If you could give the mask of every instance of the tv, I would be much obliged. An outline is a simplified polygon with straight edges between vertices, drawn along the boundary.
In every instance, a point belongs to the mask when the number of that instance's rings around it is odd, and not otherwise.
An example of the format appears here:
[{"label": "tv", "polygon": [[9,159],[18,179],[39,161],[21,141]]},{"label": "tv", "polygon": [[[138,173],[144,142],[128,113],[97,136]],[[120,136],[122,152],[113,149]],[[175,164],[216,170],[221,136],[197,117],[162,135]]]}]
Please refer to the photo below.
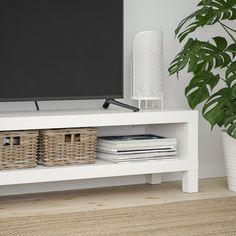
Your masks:
[{"label": "tv", "polygon": [[123,0],[10,0],[1,2],[0,13],[0,101],[26,101],[92,99],[102,99],[123,98]]}]

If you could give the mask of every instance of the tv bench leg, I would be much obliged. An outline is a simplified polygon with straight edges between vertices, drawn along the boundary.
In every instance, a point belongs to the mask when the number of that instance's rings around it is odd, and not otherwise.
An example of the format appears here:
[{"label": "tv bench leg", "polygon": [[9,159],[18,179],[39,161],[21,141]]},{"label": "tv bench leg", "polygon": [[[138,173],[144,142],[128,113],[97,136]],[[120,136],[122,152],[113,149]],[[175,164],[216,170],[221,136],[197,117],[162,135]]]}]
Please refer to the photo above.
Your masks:
[{"label": "tv bench leg", "polygon": [[182,191],[186,193],[194,193],[198,192],[198,170],[191,170],[183,172],[182,181]]},{"label": "tv bench leg", "polygon": [[146,183],[149,184],[153,185],[156,184],[161,184],[162,180],[161,182],[161,174],[157,173],[159,174],[146,174]]}]

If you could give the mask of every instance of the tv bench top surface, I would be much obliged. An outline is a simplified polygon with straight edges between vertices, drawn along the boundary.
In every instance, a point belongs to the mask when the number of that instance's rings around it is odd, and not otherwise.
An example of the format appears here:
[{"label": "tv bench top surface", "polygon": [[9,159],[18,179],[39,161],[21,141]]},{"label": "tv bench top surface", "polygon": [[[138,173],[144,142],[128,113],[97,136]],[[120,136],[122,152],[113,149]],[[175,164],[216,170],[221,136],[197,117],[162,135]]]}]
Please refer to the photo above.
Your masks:
[{"label": "tv bench top surface", "polygon": [[45,129],[62,128],[89,127],[102,127],[113,126],[136,125],[163,124],[180,123],[198,122],[198,111],[180,110],[168,110],[164,111],[150,110],[136,112],[121,110],[111,109],[105,110],[99,109],[101,110],[82,110],[44,111],[18,112],[0,112],[0,131],[11,130]]},{"label": "tv bench top surface", "polygon": [[104,109],[82,109],[74,110],[76,109],[70,110],[43,110],[35,111],[37,110],[27,111],[0,111],[0,119],[6,117],[31,117],[52,116],[82,116],[87,115],[91,116],[102,115],[109,116],[114,115],[128,115],[137,116],[145,114],[146,115],[156,114],[163,115],[185,114],[195,114],[198,112],[196,111],[187,110],[181,109],[167,109],[162,111],[153,109],[142,110],[138,112],[135,112],[123,109],[110,109],[110,108],[106,110]]}]

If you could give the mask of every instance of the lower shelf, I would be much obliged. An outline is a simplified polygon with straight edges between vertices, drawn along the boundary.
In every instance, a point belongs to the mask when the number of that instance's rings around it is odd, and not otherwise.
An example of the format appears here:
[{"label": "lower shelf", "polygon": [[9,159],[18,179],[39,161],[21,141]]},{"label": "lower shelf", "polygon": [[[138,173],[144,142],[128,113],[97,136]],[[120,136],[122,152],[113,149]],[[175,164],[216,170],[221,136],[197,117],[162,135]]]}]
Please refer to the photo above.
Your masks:
[{"label": "lower shelf", "polygon": [[95,164],[87,165],[76,166],[54,167],[47,167],[39,166],[35,168],[29,169],[12,170],[0,171],[0,186],[9,185],[19,184],[40,183],[47,182],[64,181],[71,180],[88,179],[110,177],[124,176],[137,175],[158,173],[173,172],[185,171],[191,169],[192,163],[187,159],[172,159],[168,160],[163,160],[142,162],[130,163],[115,164],[107,161],[97,160]]}]

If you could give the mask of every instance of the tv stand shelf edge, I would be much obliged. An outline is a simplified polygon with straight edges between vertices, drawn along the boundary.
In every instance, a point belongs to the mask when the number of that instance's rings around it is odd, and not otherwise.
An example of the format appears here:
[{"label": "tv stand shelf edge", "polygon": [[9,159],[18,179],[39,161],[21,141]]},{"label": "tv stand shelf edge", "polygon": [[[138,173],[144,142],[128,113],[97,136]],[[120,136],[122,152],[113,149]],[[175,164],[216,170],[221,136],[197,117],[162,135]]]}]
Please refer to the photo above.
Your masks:
[{"label": "tv stand shelf edge", "polygon": [[139,175],[146,175],[146,182],[150,184],[157,184],[161,183],[161,173],[178,172],[182,172],[182,191],[189,193],[198,192],[198,111],[154,111],[143,111],[136,113],[129,111],[107,110],[89,111],[44,111],[32,112],[0,113],[0,131],[11,130],[45,129],[56,128],[91,127],[96,127],[101,131],[106,133],[108,129],[113,129],[113,136],[116,129],[120,135],[121,130],[128,130],[124,127],[129,127],[132,131],[137,133],[143,130],[147,133],[151,133],[173,137],[177,137],[179,146],[178,157],[175,159],[135,163],[130,163],[116,164],[109,162],[97,160],[95,164],[89,165],[58,167],[45,167],[39,166],[35,168],[27,169],[0,171],[0,186],[6,186],[22,184],[44,183],[48,182],[89,179],[124,176]]}]

